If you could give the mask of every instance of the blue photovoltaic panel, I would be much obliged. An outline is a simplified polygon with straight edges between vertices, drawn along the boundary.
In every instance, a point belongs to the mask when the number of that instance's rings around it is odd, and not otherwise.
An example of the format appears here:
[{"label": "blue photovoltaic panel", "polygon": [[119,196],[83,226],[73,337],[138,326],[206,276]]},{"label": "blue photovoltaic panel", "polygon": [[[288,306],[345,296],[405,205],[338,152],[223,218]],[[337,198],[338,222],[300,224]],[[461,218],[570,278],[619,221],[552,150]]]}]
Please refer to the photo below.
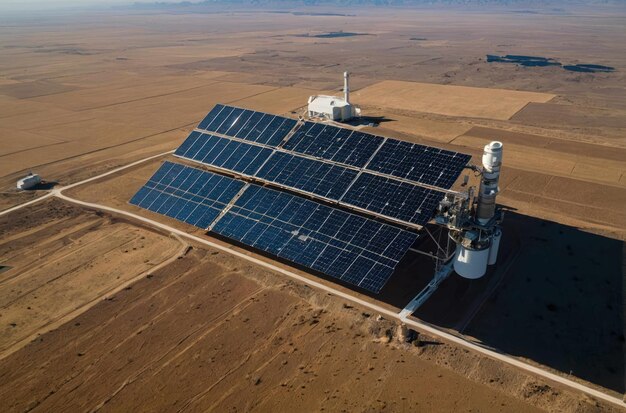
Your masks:
[{"label": "blue photovoltaic panel", "polygon": [[244,130],[243,128],[237,136],[243,139],[253,141],[272,146],[278,146],[295,125],[296,121],[295,120],[271,115],[264,115],[258,123],[253,126],[251,120],[249,127]]},{"label": "blue photovoltaic panel", "polygon": [[237,108],[233,108],[228,115],[224,117],[224,121],[215,129],[215,132],[225,135],[228,135],[228,131],[232,128],[244,121],[246,117],[243,109]]},{"label": "blue photovoltaic panel", "polygon": [[174,155],[182,156],[186,156],[185,154],[187,153],[200,137],[201,133],[196,131],[192,131],[190,134],[176,150]]},{"label": "blue photovoltaic panel", "polygon": [[357,179],[350,189],[341,200],[342,202],[400,220],[424,226],[434,214],[438,203],[444,198],[444,193],[388,178],[363,172]]},{"label": "blue photovoltaic panel", "polygon": [[171,217],[203,229],[207,229],[224,208],[243,187],[245,183],[230,178],[169,162],[165,162],[142,188],[131,198],[130,203],[151,211]]},{"label": "blue photovoltaic panel", "polygon": [[178,149],[174,154],[202,163],[230,170],[252,176],[271,155],[272,150],[264,147],[249,144],[224,138],[209,134],[201,134],[194,131]]},{"label": "blue photovoltaic panel", "polygon": [[287,153],[275,152],[256,175],[261,179],[304,191],[330,199],[338,200],[356,176],[358,172],[341,166],[292,155]]},{"label": "blue photovoltaic panel", "polygon": [[379,146],[383,143],[383,138],[376,136],[333,126],[310,122],[305,122],[285,144],[284,148],[288,150],[358,167],[364,167]]},{"label": "blue photovoltaic panel", "polygon": [[247,119],[246,121],[241,123],[238,128],[233,129],[234,136],[240,139],[244,139],[247,137],[259,136],[262,131],[260,128],[267,124],[267,121],[273,116],[259,112],[253,112]]},{"label": "blue photovoltaic panel", "polygon": [[212,123],[217,122],[218,127],[224,119],[224,113],[220,121],[215,120],[219,117],[220,113],[224,110],[225,106],[218,103],[205,117],[198,126],[198,129],[209,130],[216,130],[208,128]]},{"label": "blue photovoltaic panel", "polygon": [[207,131],[251,141],[271,146],[278,146],[297,123],[295,120],[279,116],[238,108],[220,105],[216,105],[213,109],[198,126],[198,129],[202,129]]},{"label": "blue photovoltaic panel", "polygon": [[215,225],[212,230],[221,235],[235,240],[373,292],[379,292],[392,274],[398,263],[417,238],[415,233],[333,208],[287,193],[253,185],[242,194],[235,204]]},{"label": "blue photovoltaic panel", "polygon": [[378,172],[414,181],[447,189],[450,189],[472,156],[442,149],[390,139],[388,139],[383,145],[372,160],[367,166],[367,169]]}]

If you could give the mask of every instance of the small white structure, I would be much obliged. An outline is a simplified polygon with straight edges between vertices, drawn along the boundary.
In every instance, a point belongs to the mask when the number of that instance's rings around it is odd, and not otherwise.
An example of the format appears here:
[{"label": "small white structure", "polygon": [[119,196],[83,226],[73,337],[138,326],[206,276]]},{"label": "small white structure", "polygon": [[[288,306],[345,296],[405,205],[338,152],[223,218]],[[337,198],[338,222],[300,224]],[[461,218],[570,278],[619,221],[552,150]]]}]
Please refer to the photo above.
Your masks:
[{"label": "small white structure", "polygon": [[39,175],[30,172],[27,176],[17,181],[17,189],[24,190],[30,189],[41,183],[41,179]]},{"label": "small white structure", "polygon": [[335,121],[345,121],[360,116],[360,109],[351,104],[349,100],[349,73],[344,71],[344,98],[334,96],[322,95],[318,95],[310,96],[308,102],[308,114],[309,118],[320,117]]}]

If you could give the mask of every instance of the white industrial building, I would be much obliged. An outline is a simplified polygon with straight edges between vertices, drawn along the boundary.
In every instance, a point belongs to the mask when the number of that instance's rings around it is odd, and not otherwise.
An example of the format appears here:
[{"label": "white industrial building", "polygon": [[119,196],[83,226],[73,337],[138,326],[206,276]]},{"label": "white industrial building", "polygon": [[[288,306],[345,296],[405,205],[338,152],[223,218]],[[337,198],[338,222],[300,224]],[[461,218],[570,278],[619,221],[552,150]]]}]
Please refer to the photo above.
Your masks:
[{"label": "white industrial building", "polygon": [[360,116],[360,109],[350,103],[349,98],[349,73],[344,71],[344,98],[334,96],[322,95],[318,95],[310,96],[308,102],[308,114],[309,118],[320,117],[335,121],[346,121]]}]

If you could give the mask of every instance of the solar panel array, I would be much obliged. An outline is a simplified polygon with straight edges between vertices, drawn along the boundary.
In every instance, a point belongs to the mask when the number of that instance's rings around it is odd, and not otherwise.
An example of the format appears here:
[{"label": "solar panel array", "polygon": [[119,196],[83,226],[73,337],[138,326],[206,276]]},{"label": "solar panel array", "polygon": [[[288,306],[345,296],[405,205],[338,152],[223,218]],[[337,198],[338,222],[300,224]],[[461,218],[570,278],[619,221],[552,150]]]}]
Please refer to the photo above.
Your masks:
[{"label": "solar panel array", "polygon": [[[393,141],[357,132],[354,145],[350,140],[354,131],[331,127],[341,132],[327,131],[328,126],[316,125],[326,137],[342,135],[341,138],[326,140],[328,144],[323,152],[323,147],[306,143],[316,139],[303,140],[304,133],[296,132],[281,148],[247,142],[233,137],[225,137],[194,131],[175,153],[177,156],[240,174],[345,205],[358,208],[400,221],[421,226],[428,222],[438,203],[445,196],[442,191],[450,187],[468,160],[468,156],[433,148],[410,144],[400,147]],[[409,159],[421,157],[422,161],[411,167]],[[396,156],[390,148],[396,148],[405,155]],[[393,163],[399,166],[397,171],[392,168]],[[440,189],[435,184],[446,184]]]},{"label": "solar panel array", "polygon": [[175,155],[199,162],[205,164],[252,176],[270,156],[273,152],[272,149],[260,146],[252,145],[242,142],[220,137],[215,135],[196,132],[192,133],[175,152]]},{"label": "solar panel array", "polygon": [[427,146],[395,140],[387,139],[375,156],[368,165],[369,170],[378,172],[425,184],[448,189],[452,186],[471,157],[467,155]]},{"label": "solar panel array", "polygon": [[374,292],[380,291],[407,250],[417,238],[416,233],[370,219],[293,195],[252,184],[235,200],[246,184],[239,180],[166,161],[132,199],[130,203],[204,229],[211,227],[213,232]]},{"label": "solar panel array", "polygon": [[412,181],[416,183],[430,185],[445,189],[450,189],[472,156],[451,151],[397,140],[323,124],[309,122],[305,122],[282,147],[286,149],[335,162],[356,166],[370,171],[384,174]]},{"label": "solar panel array", "polygon": [[288,150],[336,162],[363,168],[382,143],[384,138],[360,132],[317,123],[305,122],[294,134],[284,146]]},{"label": "solar panel array", "polygon": [[[415,227],[422,226],[430,220],[438,204],[470,159],[468,155],[391,139],[333,126],[309,122],[298,124],[295,120],[259,112],[217,104],[175,152],[176,156],[243,177],[247,182],[169,162],[165,163],[131,200],[133,204],[214,232],[245,244],[368,290],[378,292],[390,277],[399,261],[417,238],[417,233],[388,223],[382,223],[380,219]],[[256,185],[258,183],[292,191],[288,192]],[[305,199],[300,194],[308,195],[313,199]],[[338,206],[354,210],[350,212]]]},{"label": "solar panel array", "polygon": [[357,286],[378,293],[391,275],[398,263],[417,238],[417,234],[397,227],[372,220],[287,193],[253,185],[237,200],[232,208],[213,227],[214,232]]},{"label": "solar panel array", "polygon": [[258,178],[333,200],[339,200],[358,172],[341,166],[317,161],[282,152],[276,152],[256,175]]},{"label": "solar panel array", "polygon": [[356,180],[344,198],[345,203],[351,205],[386,216],[396,218],[402,221],[424,225],[431,219],[438,204],[444,196],[441,192],[436,191],[377,175],[363,173]]}]

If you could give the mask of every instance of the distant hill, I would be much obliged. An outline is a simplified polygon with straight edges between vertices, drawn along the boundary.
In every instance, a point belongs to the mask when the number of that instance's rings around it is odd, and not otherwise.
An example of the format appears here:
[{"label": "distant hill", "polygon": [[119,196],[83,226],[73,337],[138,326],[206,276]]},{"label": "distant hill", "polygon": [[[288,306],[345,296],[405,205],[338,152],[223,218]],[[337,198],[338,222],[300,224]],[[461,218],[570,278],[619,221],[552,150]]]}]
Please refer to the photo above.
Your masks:
[{"label": "distant hill", "polygon": [[[625,5],[625,0],[205,0],[203,1],[159,2],[136,2],[132,7],[139,8],[201,8],[218,5],[244,5],[286,7],[309,6],[354,6],[358,5],[367,6],[498,6],[528,8],[537,8],[600,5]],[[533,12],[530,10],[520,10],[520,12]]]}]

